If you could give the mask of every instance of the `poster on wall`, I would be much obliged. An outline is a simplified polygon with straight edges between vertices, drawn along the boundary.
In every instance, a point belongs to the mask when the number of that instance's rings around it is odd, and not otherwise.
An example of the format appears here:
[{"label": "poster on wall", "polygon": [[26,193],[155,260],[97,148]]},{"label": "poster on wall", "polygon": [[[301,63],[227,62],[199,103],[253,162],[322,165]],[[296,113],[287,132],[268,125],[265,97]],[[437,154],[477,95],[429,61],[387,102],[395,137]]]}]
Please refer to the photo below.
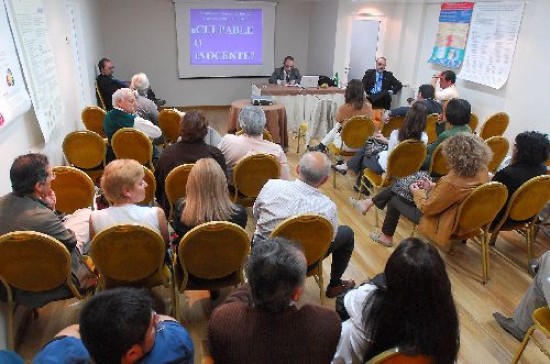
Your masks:
[{"label": "poster on wall", "polygon": [[459,75],[460,78],[494,88],[499,89],[505,84],[509,76],[525,5],[525,1],[503,1],[497,2],[477,3],[475,11],[472,19],[467,51],[465,55],[464,65]]},{"label": "poster on wall", "polygon": [[61,101],[61,95],[56,73],[55,62],[52,47],[48,38],[48,33],[42,0],[6,0],[9,19],[14,38],[33,105],[38,122],[45,141],[48,142],[56,127],[63,124],[63,105]]},{"label": "poster on wall", "polygon": [[8,125],[31,108],[31,104],[29,95],[26,90],[20,65],[18,60],[5,9],[4,4],[0,1],[0,131],[5,130]]},{"label": "poster on wall", "polygon": [[434,48],[431,56],[428,62],[450,68],[459,68],[464,60],[465,49],[468,36],[469,26],[474,6],[474,2],[459,2],[457,3],[442,3],[439,18],[439,27]]}]

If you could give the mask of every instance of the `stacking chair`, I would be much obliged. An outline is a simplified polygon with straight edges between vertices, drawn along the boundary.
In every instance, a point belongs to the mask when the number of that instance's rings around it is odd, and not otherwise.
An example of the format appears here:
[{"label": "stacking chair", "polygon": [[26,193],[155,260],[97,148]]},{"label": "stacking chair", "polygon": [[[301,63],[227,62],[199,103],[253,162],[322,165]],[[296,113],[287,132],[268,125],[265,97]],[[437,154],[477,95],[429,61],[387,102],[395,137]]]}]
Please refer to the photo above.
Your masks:
[{"label": "stacking chair", "polygon": [[101,176],[105,166],[106,146],[105,140],[98,134],[89,130],[83,131],[75,131],[66,135],[63,142],[62,147],[66,160],[70,165],[79,169],[86,173],[94,181]]},{"label": "stacking chair", "polygon": [[67,293],[51,300],[57,300],[75,297],[83,299],[72,278],[70,253],[64,245],[54,238],[45,234],[29,231],[18,231],[2,235],[0,239],[0,280],[7,293],[7,300],[8,348],[14,349],[15,335],[13,326],[15,321],[13,317],[17,296],[13,289],[18,289],[33,292],[38,295],[57,288],[63,285],[67,286]]},{"label": "stacking chair", "polygon": [[334,233],[332,225],[327,219],[322,216],[314,214],[301,214],[287,219],[279,224],[272,233],[271,237],[282,237],[296,242],[303,246],[308,268],[307,277],[314,276],[319,287],[321,304],[324,304],[325,298],[323,290],[324,288],[324,283],[322,266],[322,262],[334,237]]},{"label": "stacking chair", "polygon": [[152,171],[148,168],[144,166],[144,179],[147,185],[145,189],[145,196],[144,200],[140,203],[152,206],[153,206],[155,202],[156,180]]},{"label": "stacking chair", "polygon": [[178,199],[186,196],[186,187],[189,174],[194,164],[185,164],[177,167],[170,171],[166,178],[165,183],[165,193],[169,202],[170,206],[170,210],[169,219],[171,220],[173,217],[173,212],[175,204]]},{"label": "stacking chair", "polygon": [[239,285],[244,282],[243,268],[247,257],[250,251],[250,239],[244,229],[234,223],[223,221],[215,221],[202,224],[192,229],[183,236],[179,243],[176,256],[174,258],[175,317],[180,322],[179,294],[187,290],[215,290],[226,287]]},{"label": "stacking chair", "polygon": [[[297,147],[296,151],[297,155],[299,153],[300,145],[300,139],[303,138],[305,139],[307,135],[308,128],[308,124],[307,122],[303,122],[299,125],[298,129],[296,139],[297,137]],[[306,142],[306,146],[307,148],[307,144]]]},{"label": "stacking chair", "polygon": [[428,144],[432,143],[436,140],[438,136],[436,127],[439,120],[439,114],[435,113],[428,115],[426,124],[425,131],[428,137]]},{"label": "stacking chair", "polygon": [[387,350],[377,355],[368,361],[367,364],[432,364],[433,360],[429,356],[423,355],[407,355],[400,352],[400,348],[396,347]]},{"label": "stacking chair", "polygon": [[[263,134],[263,139],[268,141],[273,142],[273,138],[271,133],[266,129],[264,129]],[[241,135],[245,132],[241,129],[234,134],[237,135]]]},{"label": "stacking chair", "polygon": [[105,100],[97,84],[96,82],[95,87],[97,98],[99,101],[100,105],[103,110],[105,110],[107,109],[106,105]]},{"label": "stacking chair", "polygon": [[470,118],[469,126],[470,126],[472,133],[475,133],[475,129],[476,130],[479,123],[479,119],[477,115],[475,113],[471,113]]},{"label": "stacking chair", "polygon": [[490,173],[495,173],[497,169],[500,165],[506,156],[508,152],[509,148],[509,144],[508,139],[502,136],[494,136],[485,140],[485,142],[489,147],[492,150],[493,154],[492,158],[488,165],[488,169]]},{"label": "stacking chair", "polygon": [[301,123],[298,130],[297,153],[299,153],[300,136],[305,137],[305,144],[307,147],[312,139],[321,139],[333,128],[338,107],[337,102],[331,99],[323,99],[318,101],[308,120]]},{"label": "stacking chair", "polygon": [[392,116],[388,121],[388,122],[383,124],[382,129],[382,133],[384,137],[389,138],[392,131],[395,130],[400,129],[404,121],[405,117],[403,116]]},{"label": "stacking chair", "polygon": [[[543,175],[532,178],[526,182],[516,190],[509,200],[504,214],[492,230],[490,245],[495,245],[499,232],[503,230],[521,230],[525,232],[527,247],[527,254],[528,262],[533,256],[532,247],[534,240],[534,236],[535,224],[538,218],[539,213],[550,199],[550,175]],[[511,225],[503,226],[508,218],[518,221],[528,221]]]},{"label": "stacking chair", "polygon": [[445,175],[449,173],[450,167],[443,153],[444,142],[438,145],[432,154],[430,160],[430,164],[428,172],[429,172],[430,176],[435,177],[440,177]]},{"label": "stacking chair", "polygon": [[[354,116],[346,121],[341,131],[341,138],[342,142],[339,146],[331,142],[327,147],[329,153],[335,156],[351,156],[355,155],[356,151],[348,151],[344,150],[344,145],[352,149],[358,149],[364,145],[368,137],[373,135],[375,128],[372,119],[366,116]],[[338,172],[334,171],[333,176],[333,187],[336,188],[336,175]]]},{"label": "stacking chair", "polygon": [[519,349],[518,350],[514,358],[512,363],[514,364],[518,363],[530,339],[532,339],[542,352],[550,359],[550,353],[546,350],[545,350],[540,342],[532,336],[534,330],[538,330],[542,332],[546,337],[546,338],[550,338],[550,310],[547,305],[539,308],[534,311],[532,315],[534,323],[529,329],[526,334]]},{"label": "stacking chair", "polygon": [[274,156],[267,154],[254,154],[241,159],[233,169],[233,183],[234,191],[232,201],[246,207],[253,205],[255,200],[265,183],[270,179],[276,179],[280,177],[280,166],[277,160]]},{"label": "stacking chair", "polygon": [[93,131],[100,135],[102,138],[106,138],[106,135],[103,129],[103,121],[106,114],[105,110],[101,109],[100,107],[94,106],[90,106],[83,109],[81,113],[81,118],[87,130]]},{"label": "stacking chair", "polygon": [[116,131],[111,140],[111,145],[117,159],[133,159],[137,161],[141,164],[153,170],[152,156],[153,150],[152,141],[145,133],[133,128],[122,128]]},{"label": "stacking chair", "polygon": [[[389,186],[395,178],[402,178],[418,172],[424,161],[427,153],[425,144],[421,141],[409,139],[399,143],[391,152],[388,157],[388,162],[385,174],[381,176],[366,168],[364,169],[360,184],[361,184],[359,191],[367,190],[373,195],[377,193],[381,188]],[[374,208],[376,225],[379,226],[378,215],[378,210]]]},{"label": "stacking chair", "polygon": [[159,126],[164,136],[165,140],[167,144],[175,143],[180,135],[179,130],[181,118],[180,114],[176,110],[172,109],[163,109],[159,114]]},{"label": "stacking chair", "polygon": [[52,169],[56,177],[51,181],[51,187],[56,195],[56,209],[64,213],[71,214],[77,210],[83,208],[92,208],[95,195],[95,188],[94,183],[88,175],[82,171],[76,168],[68,166],[57,166]]},{"label": "stacking chair", "polygon": [[479,135],[483,140],[485,140],[493,136],[499,136],[503,135],[507,128],[509,123],[509,117],[507,113],[503,112],[498,112],[488,117],[481,127]]},{"label": "stacking chair", "polygon": [[147,227],[136,224],[123,224],[111,227],[98,233],[92,240],[90,246],[90,254],[99,274],[99,289],[108,289],[120,286],[151,287],[167,284],[164,268],[165,250],[165,243],[159,233]]}]

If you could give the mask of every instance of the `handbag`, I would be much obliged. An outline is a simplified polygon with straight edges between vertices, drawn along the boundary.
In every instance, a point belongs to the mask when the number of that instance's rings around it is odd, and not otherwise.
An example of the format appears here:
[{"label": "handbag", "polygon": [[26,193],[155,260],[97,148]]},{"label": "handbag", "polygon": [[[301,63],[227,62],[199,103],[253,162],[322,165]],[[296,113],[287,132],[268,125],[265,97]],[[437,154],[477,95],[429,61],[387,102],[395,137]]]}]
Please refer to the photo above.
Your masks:
[{"label": "handbag", "polygon": [[364,147],[364,157],[369,158],[378,155],[379,153],[388,149],[388,145],[384,142],[377,139],[371,136],[366,141]]},{"label": "handbag", "polygon": [[410,185],[416,182],[421,179],[427,179],[430,181],[432,181],[427,171],[420,171],[402,178],[398,179],[392,184],[391,189],[392,191],[401,197],[410,201],[413,201],[413,197],[410,189]]}]

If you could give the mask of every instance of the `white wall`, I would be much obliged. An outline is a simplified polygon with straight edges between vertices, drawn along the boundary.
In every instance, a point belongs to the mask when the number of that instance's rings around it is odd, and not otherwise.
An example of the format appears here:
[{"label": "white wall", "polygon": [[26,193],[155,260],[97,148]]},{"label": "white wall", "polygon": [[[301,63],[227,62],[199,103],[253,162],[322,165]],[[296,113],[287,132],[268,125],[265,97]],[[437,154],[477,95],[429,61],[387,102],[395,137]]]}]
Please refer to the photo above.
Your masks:
[{"label": "white wall", "polygon": [[309,20],[310,24],[309,31],[307,65],[307,73],[313,75],[325,75],[329,77],[333,76],[334,57],[333,50],[336,43],[336,30],[338,11],[338,1],[319,1],[311,4]]},{"label": "white wall", "polygon": [[[187,79],[178,79],[175,16],[175,8],[172,0],[99,0],[103,15],[101,25],[105,47],[105,56],[111,59],[116,66],[115,74],[118,78],[129,80],[134,73],[145,72],[151,81],[157,97],[167,99],[167,105],[179,106],[200,105],[229,105],[233,100],[250,97],[250,84],[254,82],[266,81],[267,78]],[[310,3],[290,0],[279,0],[276,10],[275,37],[275,66],[281,66],[285,55],[295,56],[296,65],[303,74],[307,73],[308,57],[309,13]]]}]

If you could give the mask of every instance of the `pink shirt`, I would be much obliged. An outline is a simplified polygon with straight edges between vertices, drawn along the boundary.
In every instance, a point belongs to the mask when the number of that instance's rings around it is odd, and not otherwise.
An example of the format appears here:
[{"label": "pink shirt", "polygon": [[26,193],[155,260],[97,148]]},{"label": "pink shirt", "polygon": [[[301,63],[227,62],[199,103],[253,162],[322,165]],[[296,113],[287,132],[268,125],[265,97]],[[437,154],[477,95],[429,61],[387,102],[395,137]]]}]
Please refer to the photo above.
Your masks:
[{"label": "pink shirt", "polygon": [[286,180],[290,179],[289,168],[286,156],[281,146],[272,142],[263,139],[263,136],[251,136],[244,134],[237,136],[233,134],[226,134],[222,139],[218,146],[225,158],[229,174],[231,175],[232,170],[234,167],[242,158],[252,154],[263,153],[271,154],[279,161],[280,167],[281,178]]}]

